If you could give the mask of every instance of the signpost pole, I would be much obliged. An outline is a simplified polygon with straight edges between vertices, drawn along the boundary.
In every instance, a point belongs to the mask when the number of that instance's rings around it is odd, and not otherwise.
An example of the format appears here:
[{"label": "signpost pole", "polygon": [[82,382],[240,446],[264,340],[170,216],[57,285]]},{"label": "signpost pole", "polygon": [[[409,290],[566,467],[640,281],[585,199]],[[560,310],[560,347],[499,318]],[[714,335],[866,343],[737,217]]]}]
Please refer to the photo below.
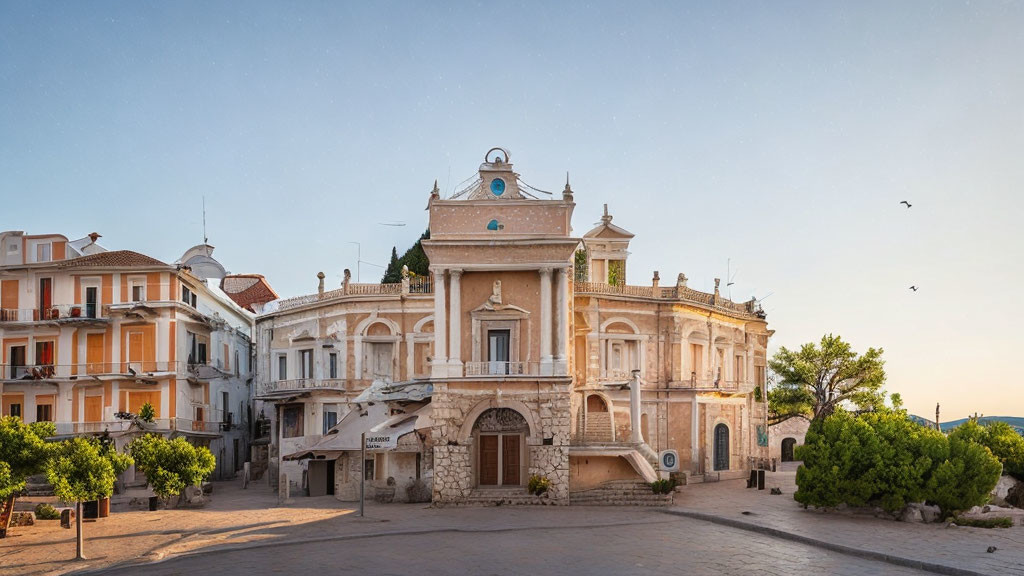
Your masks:
[{"label": "signpost pole", "polygon": [[360,489],[359,516],[363,518],[364,514],[365,488],[365,484],[366,444],[366,436],[364,431],[361,435],[361,464],[360,468],[361,472]]}]

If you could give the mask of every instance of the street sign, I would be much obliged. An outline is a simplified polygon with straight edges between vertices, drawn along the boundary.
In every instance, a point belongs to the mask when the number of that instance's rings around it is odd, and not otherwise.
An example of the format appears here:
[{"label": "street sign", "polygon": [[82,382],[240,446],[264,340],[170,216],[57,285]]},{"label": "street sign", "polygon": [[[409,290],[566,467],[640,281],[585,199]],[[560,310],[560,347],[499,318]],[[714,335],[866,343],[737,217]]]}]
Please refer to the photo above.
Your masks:
[{"label": "street sign", "polygon": [[660,463],[660,468],[662,471],[675,472],[679,471],[679,460],[677,451],[673,450],[665,450],[660,453],[659,461]]}]

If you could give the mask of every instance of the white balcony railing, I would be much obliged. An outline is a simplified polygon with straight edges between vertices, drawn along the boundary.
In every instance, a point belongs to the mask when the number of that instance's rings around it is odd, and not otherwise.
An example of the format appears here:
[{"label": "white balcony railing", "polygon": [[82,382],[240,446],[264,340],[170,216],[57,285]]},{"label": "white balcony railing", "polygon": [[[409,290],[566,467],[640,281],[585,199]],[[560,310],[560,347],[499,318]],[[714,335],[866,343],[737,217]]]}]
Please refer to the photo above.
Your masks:
[{"label": "white balcony railing", "polygon": [[486,362],[465,362],[465,376],[534,376],[540,374],[539,362],[508,362],[488,361]]},{"label": "white balcony railing", "polygon": [[72,304],[58,304],[43,308],[24,309],[4,308],[0,309],[0,323],[26,323],[43,321],[84,320],[106,320],[100,316],[100,310],[98,304],[86,304],[82,305]]},{"label": "white balcony railing", "polygon": [[129,377],[143,377],[169,373],[180,374],[184,367],[183,363],[162,361],[136,361],[132,362],[99,362],[72,364],[0,365],[0,380],[39,380],[68,378],[86,375],[98,376],[111,375],[117,375]]},{"label": "white balcony railing", "polygon": [[280,380],[261,383],[258,388],[258,395],[264,395],[278,392],[311,390],[338,390],[342,391],[346,389],[346,379],[317,379],[309,378],[307,379],[298,379]]}]

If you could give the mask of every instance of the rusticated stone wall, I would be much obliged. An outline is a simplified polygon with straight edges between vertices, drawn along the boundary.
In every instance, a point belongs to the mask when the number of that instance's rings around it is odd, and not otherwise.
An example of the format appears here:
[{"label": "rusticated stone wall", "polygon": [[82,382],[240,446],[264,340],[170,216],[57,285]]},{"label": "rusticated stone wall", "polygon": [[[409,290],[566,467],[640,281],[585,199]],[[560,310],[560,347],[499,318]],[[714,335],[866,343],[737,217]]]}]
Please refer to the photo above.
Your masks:
[{"label": "rusticated stone wall", "polygon": [[[433,500],[435,504],[457,503],[468,498],[476,487],[475,455],[473,430],[478,418],[492,408],[505,408],[514,410],[522,416],[528,427],[524,448],[528,458],[526,479],[535,474],[547,477],[551,482],[551,501],[568,505],[569,477],[570,405],[569,380],[545,380],[540,381],[505,383],[490,382],[460,383],[459,389],[451,389],[448,383],[435,383],[432,404],[434,426],[432,430],[433,450]],[[490,426],[496,414],[490,413],[485,419]]]}]

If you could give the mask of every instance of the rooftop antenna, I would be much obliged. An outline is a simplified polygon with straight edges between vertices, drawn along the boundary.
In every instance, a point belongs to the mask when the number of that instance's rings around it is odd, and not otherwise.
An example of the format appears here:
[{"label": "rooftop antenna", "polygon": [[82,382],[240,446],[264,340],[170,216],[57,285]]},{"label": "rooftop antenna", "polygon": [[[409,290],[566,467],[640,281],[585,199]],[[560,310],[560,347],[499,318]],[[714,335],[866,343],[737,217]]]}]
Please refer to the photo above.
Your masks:
[{"label": "rooftop antenna", "polygon": [[734,281],[738,272],[738,270],[736,274],[731,273],[731,258],[727,258],[727,272],[726,279],[727,283],[726,286],[729,290],[729,300],[732,300],[731,286],[736,283]]},{"label": "rooftop antenna", "polygon": [[205,194],[202,198],[203,222],[203,229],[204,245],[208,245],[208,240],[206,228],[206,222],[205,199]]}]

